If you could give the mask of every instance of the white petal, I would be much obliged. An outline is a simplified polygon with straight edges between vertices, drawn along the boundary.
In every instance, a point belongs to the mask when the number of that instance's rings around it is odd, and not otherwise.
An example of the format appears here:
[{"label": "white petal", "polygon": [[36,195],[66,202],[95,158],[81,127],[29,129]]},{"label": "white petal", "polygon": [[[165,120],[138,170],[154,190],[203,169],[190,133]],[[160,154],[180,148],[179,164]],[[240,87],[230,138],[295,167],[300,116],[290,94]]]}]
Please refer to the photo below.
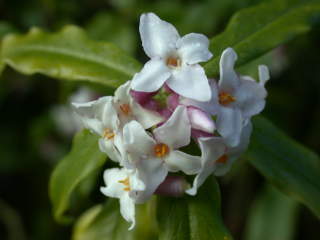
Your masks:
[{"label": "white petal", "polygon": [[167,22],[162,20],[156,15],[153,13],[148,13],[146,14],[142,14],[140,18],[140,24],[139,29],[143,47],[145,52],[150,58],[159,57],[164,57],[170,52],[174,50],[176,46],[176,42],[180,37],[177,31],[174,26]]},{"label": "white petal", "polygon": [[122,103],[129,103],[130,101],[130,97],[131,97],[130,93],[131,85],[131,81],[128,81],[124,84],[123,84],[117,88],[114,94],[114,102],[117,103],[121,102]]},{"label": "white petal", "polygon": [[211,137],[209,138],[200,138],[198,139],[202,154],[201,159],[202,167],[200,173],[195,177],[192,188],[187,190],[186,192],[190,195],[196,195],[197,191],[197,190],[204,182],[208,176],[212,174],[215,168],[215,161],[221,157],[225,152],[226,148],[226,146],[224,143],[222,138],[216,137]]},{"label": "white petal", "polygon": [[118,182],[125,179],[128,177],[128,171],[125,169],[113,168],[111,169],[105,170],[103,174],[103,177],[106,187],[101,187],[100,190],[103,194],[109,197],[117,198],[121,198],[122,196],[125,192],[124,187],[125,187],[122,183]]},{"label": "white petal", "polygon": [[102,111],[102,115],[101,119],[103,124],[105,128],[109,128],[115,131],[117,130],[120,123],[116,109],[115,109],[113,104],[112,101],[107,101]]},{"label": "white petal", "polygon": [[213,121],[209,115],[205,112],[197,108],[191,107],[190,107],[187,109],[190,122],[193,129],[201,130],[209,133],[213,133],[215,129],[215,125]]},{"label": "white petal", "polygon": [[182,171],[187,174],[193,174],[198,173],[201,167],[201,161],[200,157],[190,155],[180,151],[174,150],[175,151],[171,151],[167,157],[165,157],[165,160],[166,164],[170,171],[176,172],[177,171]]},{"label": "white petal", "polygon": [[209,44],[209,40],[208,39],[205,35],[201,34],[193,33],[191,33],[184,36],[177,41],[177,46],[179,55],[180,55],[184,62],[188,63],[189,64],[194,64],[207,61],[213,56],[211,52],[210,52],[208,48]]},{"label": "white petal", "polygon": [[210,100],[211,96],[211,92],[208,80],[203,69],[200,65],[196,64],[194,65],[186,65],[182,66],[176,70],[172,71],[172,75],[167,81],[168,86],[173,90],[184,97],[193,99],[199,101],[205,102]]},{"label": "white petal", "polygon": [[146,129],[147,129],[160,123],[164,121],[164,118],[159,114],[157,112],[148,110],[144,108],[136,102],[135,103],[133,99],[131,105],[131,106],[133,113],[134,111],[135,119]]},{"label": "white petal", "polygon": [[120,153],[115,146],[113,140],[107,140],[103,138],[100,138],[99,141],[99,147],[100,151],[106,153],[110,159],[116,162],[121,162],[122,160]]},{"label": "white petal", "polygon": [[235,71],[234,70],[235,61],[237,60],[237,55],[235,51],[231,48],[226,48],[228,49],[224,50],[221,56],[220,63],[220,77],[219,86],[220,90],[225,91],[231,94],[238,86],[240,84],[239,79]]},{"label": "white petal", "polygon": [[167,144],[170,148],[176,149],[180,147],[188,145],[190,141],[191,131],[191,126],[188,118],[187,111],[186,107],[182,106],[178,106],[175,110],[171,116],[164,124],[157,128],[153,132],[155,137],[158,142]]},{"label": "white petal", "polygon": [[127,150],[128,154],[130,154],[133,158],[137,160],[141,158],[147,158],[149,154],[153,154],[153,150],[154,146],[156,143],[154,139],[150,136],[147,133],[144,129],[141,124],[140,124],[136,121],[131,121],[130,123],[126,124],[123,130],[123,138],[124,144]]},{"label": "white petal", "polygon": [[216,124],[217,130],[224,139],[229,146],[235,146],[239,144],[241,134],[242,126],[242,119],[241,112],[239,109],[235,108],[221,107],[217,119]]},{"label": "white petal", "polygon": [[213,79],[209,79],[209,83],[211,91],[211,98],[209,101],[205,102],[200,102],[192,99],[180,97],[180,104],[182,104],[188,106],[194,106],[203,110],[204,111],[213,115],[216,115],[218,112],[218,110],[220,107],[218,99],[218,89],[216,81]]},{"label": "white petal", "polygon": [[135,226],[135,203],[133,199],[127,194],[124,194],[120,199],[120,212],[123,217],[126,221],[131,222],[131,225],[128,230],[132,230]]},{"label": "white petal", "polygon": [[143,160],[138,163],[137,166],[139,177],[144,183],[145,183],[146,187],[145,191],[139,193],[136,199],[137,204],[138,203],[142,203],[147,201],[166,177],[168,173],[168,171],[163,161],[159,158],[150,158]]},{"label": "white petal", "polygon": [[270,79],[270,75],[268,67],[264,65],[260,65],[258,66],[259,76],[259,81],[260,79],[259,84],[260,84],[264,86],[266,82]]},{"label": "white petal", "polygon": [[209,166],[203,169],[202,170],[194,179],[193,184],[191,188],[186,190],[185,192],[188,194],[193,196],[197,194],[197,192],[198,188],[202,185],[209,175],[210,176],[213,172],[214,168],[213,164],[212,166]]},{"label": "white petal", "polygon": [[260,113],[263,109],[265,105],[265,99],[267,95],[267,93],[263,85],[262,85],[258,83],[253,79],[248,77],[241,77],[241,83],[237,90],[235,91],[234,96],[236,98],[236,102],[234,102],[234,105],[240,108],[242,113],[242,118],[247,119],[256,114]]},{"label": "white petal", "polygon": [[153,92],[158,90],[170,76],[171,75],[170,71],[163,61],[164,60],[158,59],[152,59],[146,63],[141,71],[141,72],[135,74],[132,80],[132,84],[131,85],[133,90],[137,91],[148,92]]}]

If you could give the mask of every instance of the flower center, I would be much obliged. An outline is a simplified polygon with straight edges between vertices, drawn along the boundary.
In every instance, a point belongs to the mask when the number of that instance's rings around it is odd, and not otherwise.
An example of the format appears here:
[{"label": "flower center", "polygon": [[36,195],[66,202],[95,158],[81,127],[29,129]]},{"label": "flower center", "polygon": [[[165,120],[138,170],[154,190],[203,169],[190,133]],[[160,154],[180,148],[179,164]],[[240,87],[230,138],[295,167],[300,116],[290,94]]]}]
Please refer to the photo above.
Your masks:
[{"label": "flower center", "polygon": [[226,105],[232,102],[236,101],[236,98],[230,94],[225,92],[221,92],[220,94],[219,92],[219,103],[223,105]]},{"label": "flower center", "polygon": [[159,143],[155,145],[154,148],[154,152],[155,156],[160,158],[163,157],[169,153],[169,148],[166,144],[162,143]]},{"label": "flower center", "polygon": [[171,57],[173,56],[169,57],[168,57],[166,61],[167,66],[174,68],[182,66],[181,65],[181,59],[177,57]]},{"label": "flower center", "polygon": [[115,135],[115,133],[109,128],[105,128],[103,134],[103,138],[107,139],[108,140],[113,139]]},{"label": "flower center", "polygon": [[126,187],[122,190],[126,191],[130,191],[131,190],[130,185],[129,177],[125,178],[124,180],[121,180],[117,181],[125,186]]},{"label": "flower center", "polygon": [[225,154],[219,158],[216,162],[219,163],[223,163],[223,164],[227,162],[228,160],[228,156]]},{"label": "flower center", "polygon": [[120,109],[125,115],[129,115],[131,111],[130,105],[128,104],[122,104],[120,105]]}]

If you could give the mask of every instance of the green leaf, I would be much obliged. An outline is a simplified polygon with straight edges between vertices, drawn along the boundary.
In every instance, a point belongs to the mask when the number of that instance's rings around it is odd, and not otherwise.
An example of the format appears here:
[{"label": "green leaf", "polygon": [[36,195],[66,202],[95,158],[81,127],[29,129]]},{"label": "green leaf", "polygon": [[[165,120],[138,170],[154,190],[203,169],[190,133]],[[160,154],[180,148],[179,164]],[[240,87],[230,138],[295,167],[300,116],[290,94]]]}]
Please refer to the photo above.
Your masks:
[{"label": "green leaf", "polygon": [[159,197],[158,211],[159,231],[159,240],[165,239],[176,240],[205,240],[209,239],[216,240],[231,240],[232,237],[224,225],[220,214],[220,193],[218,184],[214,178],[210,178],[206,182],[200,189],[199,193],[195,197],[188,196],[176,199],[172,198]]},{"label": "green leaf", "polygon": [[293,239],[295,232],[295,224],[297,219],[298,207],[297,202],[283,194],[271,186],[268,186],[258,197],[253,204],[249,216],[245,234],[245,240],[268,240],[272,239],[277,240],[289,240]]},{"label": "green leaf", "polygon": [[49,189],[50,191],[50,198],[53,205],[53,212],[57,221],[64,223],[68,223],[73,219],[70,212],[71,206],[71,202],[73,195],[76,191],[77,187],[79,187],[81,183],[102,167],[106,160],[106,155],[99,150],[98,143],[98,136],[91,134],[88,130],[84,130],[77,134],[74,139],[72,148],[70,153],[62,159],[54,170],[51,176]]},{"label": "green leaf", "polygon": [[149,211],[150,205],[148,204],[140,205],[136,205],[136,219],[137,223],[135,228],[130,231],[128,229],[130,225],[123,218],[120,213],[120,208],[118,199],[110,199],[103,205],[98,205],[86,211],[79,219],[75,225],[73,233],[72,240],[141,240],[139,239],[148,240],[152,240],[156,239],[156,233],[152,222],[154,221],[153,216]]},{"label": "green leaf", "polygon": [[292,39],[298,35],[308,32],[317,21],[320,16],[320,4],[316,2],[308,1],[308,3],[294,3],[300,1],[286,1],[268,1],[259,5],[242,10],[236,13],[231,19],[225,31],[211,40],[210,45],[210,50],[214,53],[215,57],[210,60],[204,67],[209,77],[217,77],[219,72],[219,62],[222,51],[228,47],[232,47],[237,52],[238,56],[237,67],[257,58],[272,49]]},{"label": "green leaf", "polygon": [[83,30],[74,26],[66,26],[60,32],[54,33],[46,33],[37,28],[31,29],[29,33],[25,35],[10,35],[4,38],[2,46],[2,55],[3,61],[21,73],[28,74],[41,73],[56,78],[70,80],[76,80],[89,81],[105,85],[111,87],[117,87],[126,81],[131,79],[134,73],[140,70],[140,64],[114,45],[110,43],[97,42],[89,39]]},{"label": "green leaf", "polygon": [[252,165],[259,170],[261,174],[265,176],[267,180],[274,184],[282,190],[291,195],[311,209],[319,218],[320,216],[320,160],[318,156],[314,153],[285,135],[282,131],[277,128],[270,122],[262,117],[255,117],[253,120],[254,127],[249,148],[246,155]]}]

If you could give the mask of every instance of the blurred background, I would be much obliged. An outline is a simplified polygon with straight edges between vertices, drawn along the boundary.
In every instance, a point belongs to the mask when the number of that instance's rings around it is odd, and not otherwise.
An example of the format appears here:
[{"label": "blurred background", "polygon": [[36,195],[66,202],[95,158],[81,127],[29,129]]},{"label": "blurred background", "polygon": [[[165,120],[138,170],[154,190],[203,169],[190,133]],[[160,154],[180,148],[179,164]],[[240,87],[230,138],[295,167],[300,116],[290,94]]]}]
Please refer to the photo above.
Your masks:
[{"label": "blurred background", "polygon": [[[74,83],[66,83],[40,75],[27,76],[22,75],[7,67],[0,77],[0,239],[16,240],[69,239],[73,226],[60,226],[53,221],[48,194],[48,181],[52,170],[59,160],[69,149],[73,134],[79,129],[79,125],[74,118],[69,106],[71,100],[87,101],[107,92],[97,87]],[[37,26],[49,31],[56,31],[66,24],[75,24],[84,28],[92,39],[113,42],[133,56],[145,63],[146,59],[141,46],[138,31],[139,15],[144,12],[152,11],[176,26],[181,35],[191,32],[204,33],[210,38],[223,31],[233,13],[241,9],[261,3],[264,0],[207,0],[197,1],[185,0],[181,1],[165,0],[152,1],[142,0],[9,0],[0,0],[0,39],[9,32],[26,33],[30,27]],[[272,77],[267,86],[269,93],[266,109],[263,113],[290,136],[314,150],[320,153],[320,143],[319,139],[320,127],[320,29],[315,29],[305,35],[299,37],[263,56],[260,61],[270,67]],[[242,158],[225,177],[219,178],[222,195],[222,212],[225,222],[236,240],[257,240],[259,229],[266,229],[271,235],[265,237],[264,240],[296,240],[301,239],[320,240],[320,223],[309,210],[266,184],[263,177]],[[88,203],[99,201],[100,197],[97,190]]]}]

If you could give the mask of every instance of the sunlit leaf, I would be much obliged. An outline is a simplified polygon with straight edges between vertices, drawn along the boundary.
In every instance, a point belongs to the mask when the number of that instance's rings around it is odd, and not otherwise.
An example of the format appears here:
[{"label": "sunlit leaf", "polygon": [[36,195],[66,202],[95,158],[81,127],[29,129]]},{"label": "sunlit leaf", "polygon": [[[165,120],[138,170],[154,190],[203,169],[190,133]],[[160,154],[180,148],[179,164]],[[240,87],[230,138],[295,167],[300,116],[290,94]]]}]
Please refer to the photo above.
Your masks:
[{"label": "sunlit leaf", "polygon": [[74,228],[72,240],[141,240],[139,239],[148,240],[152,240],[156,239],[155,230],[152,221],[154,221],[153,216],[150,212],[148,204],[140,205],[136,205],[136,215],[137,225],[133,230],[129,231],[128,228],[131,225],[125,221],[121,215],[118,200],[116,199],[109,199],[105,205],[98,205],[86,211],[78,220]]},{"label": "sunlit leaf", "polygon": [[255,117],[253,121],[254,127],[249,148],[246,155],[252,165],[258,169],[262,175],[266,177],[268,181],[274,184],[282,190],[291,195],[311,209],[320,218],[320,181],[320,160],[318,156],[310,150],[301,145],[287,136],[266,119],[262,117]]},{"label": "sunlit leaf", "polygon": [[159,197],[158,213],[159,229],[159,239],[162,240],[168,239],[173,240],[205,240],[209,239],[220,240],[231,240],[232,237],[224,225],[221,217],[220,208],[220,196],[219,187],[215,179],[211,178],[206,181],[206,182],[200,189],[199,193],[193,197],[189,196],[179,199]]},{"label": "sunlit leaf", "polygon": [[251,208],[246,228],[245,239],[248,240],[267,240],[271,239],[288,240],[292,240],[295,232],[295,226],[297,218],[298,209],[298,205],[296,201],[292,199],[270,186],[268,186],[259,196],[255,201],[252,208]]},{"label": "sunlit leaf", "polygon": [[46,33],[37,28],[31,29],[29,33],[25,35],[10,35],[4,38],[2,46],[2,55],[3,61],[21,73],[28,74],[41,73],[52,77],[61,79],[89,81],[102,84],[110,87],[116,87],[128,80],[140,69],[140,64],[113,44],[94,41],[89,39],[83,30],[74,26],[67,26],[59,32],[55,33]]},{"label": "sunlit leaf", "polygon": [[69,154],[62,159],[52,173],[50,181],[50,198],[53,205],[53,212],[56,219],[60,222],[67,223],[72,220],[72,216],[69,210],[70,208],[72,196],[78,186],[92,174],[102,167],[106,160],[106,155],[99,150],[98,145],[98,137],[92,134],[88,130],[84,130],[75,136],[72,148]]},{"label": "sunlit leaf", "polygon": [[228,47],[233,47],[239,56],[236,66],[240,66],[262,55],[272,49],[292,39],[298,35],[308,32],[318,21],[320,17],[320,3],[316,1],[302,1],[296,0],[292,1],[285,0],[281,1],[267,1],[257,6],[252,7],[239,11],[233,16],[225,31],[211,40],[210,47],[215,56],[209,62],[205,64],[206,73],[211,77],[217,77],[219,70],[219,64],[220,56],[223,50]]}]

